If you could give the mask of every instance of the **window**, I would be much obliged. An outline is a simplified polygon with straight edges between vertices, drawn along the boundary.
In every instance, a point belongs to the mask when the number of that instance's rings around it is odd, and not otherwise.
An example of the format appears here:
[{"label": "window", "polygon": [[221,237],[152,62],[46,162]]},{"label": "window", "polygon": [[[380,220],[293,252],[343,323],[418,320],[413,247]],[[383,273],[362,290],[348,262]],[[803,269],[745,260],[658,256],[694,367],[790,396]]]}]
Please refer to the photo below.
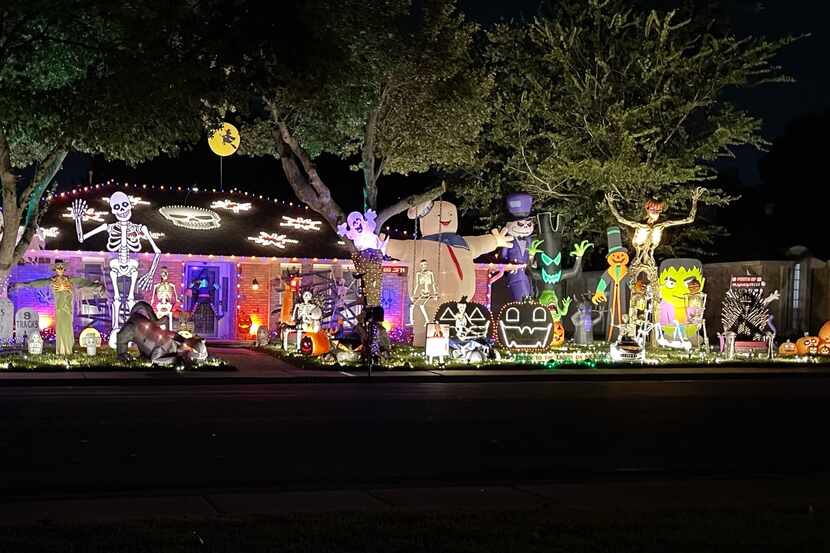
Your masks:
[{"label": "window", "polygon": [[793,269],[792,278],[792,324],[793,328],[799,329],[801,321],[801,304],[800,300],[801,282],[801,263],[796,263]]}]

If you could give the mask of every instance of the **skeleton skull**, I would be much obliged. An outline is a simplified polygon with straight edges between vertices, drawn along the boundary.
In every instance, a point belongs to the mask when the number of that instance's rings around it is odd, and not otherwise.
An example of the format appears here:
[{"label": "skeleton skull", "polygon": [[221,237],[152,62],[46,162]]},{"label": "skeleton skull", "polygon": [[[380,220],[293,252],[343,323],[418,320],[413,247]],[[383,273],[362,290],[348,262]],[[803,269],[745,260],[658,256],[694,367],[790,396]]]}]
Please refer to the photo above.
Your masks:
[{"label": "skeleton skull", "polygon": [[132,204],[128,196],[124,192],[118,191],[113,193],[109,199],[111,211],[117,220],[121,222],[129,221],[131,218]]}]

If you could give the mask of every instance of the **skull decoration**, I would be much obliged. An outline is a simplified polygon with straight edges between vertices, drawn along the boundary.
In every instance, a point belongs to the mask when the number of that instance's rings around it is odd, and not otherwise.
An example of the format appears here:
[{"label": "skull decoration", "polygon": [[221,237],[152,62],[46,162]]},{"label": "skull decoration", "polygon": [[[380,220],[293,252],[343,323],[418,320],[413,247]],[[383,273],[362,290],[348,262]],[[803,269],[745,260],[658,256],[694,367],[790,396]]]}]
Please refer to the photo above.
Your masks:
[{"label": "skull decoration", "polygon": [[122,222],[129,221],[132,215],[132,203],[125,192],[117,191],[110,196],[109,201],[110,208],[112,213],[118,221]]},{"label": "skull decoration", "polygon": [[[450,330],[450,337],[461,340],[480,339],[485,338],[489,335],[491,326],[491,314],[485,305],[472,302],[447,302],[438,307],[435,320],[443,325],[447,325]],[[458,336],[459,320],[463,323],[465,336]]]},{"label": "skull decoration", "polygon": [[525,302],[513,302],[505,304],[498,317],[497,334],[498,341],[504,346],[513,350],[527,351],[548,349],[553,332],[554,321],[550,310],[536,301],[527,301]]},{"label": "skull decoration", "polygon": [[187,206],[175,205],[173,206],[166,206],[159,208],[159,213],[166,219],[174,225],[178,227],[194,230],[208,230],[220,227],[221,218],[217,212],[208,209],[192,206]]}]

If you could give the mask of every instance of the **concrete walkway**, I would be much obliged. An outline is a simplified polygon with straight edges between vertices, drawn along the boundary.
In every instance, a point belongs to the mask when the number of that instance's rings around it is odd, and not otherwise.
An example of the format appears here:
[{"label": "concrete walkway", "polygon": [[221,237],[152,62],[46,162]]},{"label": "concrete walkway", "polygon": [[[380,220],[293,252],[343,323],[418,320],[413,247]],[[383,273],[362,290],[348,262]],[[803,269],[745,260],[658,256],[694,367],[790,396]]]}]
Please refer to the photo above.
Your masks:
[{"label": "concrete walkway", "polygon": [[206,518],[249,515],[277,515],[297,513],[428,511],[549,509],[569,517],[584,514],[643,513],[706,510],[727,510],[750,511],[769,509],[817,510],[830,506],[830,479],[796,477],[783,479],[716,480],[712,479],[569,483],[540,482],[467,486],[445,486],[296,491],[238,490],[197,493],[57,497],[0,499],[0,525],[22,525],[46,522],[87,522],[169,518]]},{"label": "concrete walkway", "polygon": [[[369,380],[367,370],[356,367],[317,369],[299,368],[266,353],[245,348],[215,347],[210,349],[210,354],[236,367],[237,371],[193,371],[177,372],[169,370],[31,372],[14,372],[0,371],[0,385],[111,384],[131,382],[148,384],[247,383],[333,382],[353,380]],[[512,369],[438,368],[427,370],[375,370],[371,381],[391,381],[488,380],[499,381],[532,380],[592,381],[639,380],[692,380],[773,378],[830,377],[830,367],[810,364],[772,367],[713,365],[701,367],[644,368],[584,369],[552,369],[546,368]]]}]

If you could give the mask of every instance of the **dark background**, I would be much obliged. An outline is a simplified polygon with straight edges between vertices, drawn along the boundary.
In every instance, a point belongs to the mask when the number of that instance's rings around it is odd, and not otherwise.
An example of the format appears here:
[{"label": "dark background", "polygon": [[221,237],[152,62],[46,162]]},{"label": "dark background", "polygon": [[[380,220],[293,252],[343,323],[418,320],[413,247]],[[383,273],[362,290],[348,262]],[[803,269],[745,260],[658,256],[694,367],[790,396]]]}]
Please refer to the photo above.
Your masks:
[{"label": "dark background", "polygon": [[[828,121],[828,77],[824,55],[830,50],[826,2],[803,0],[752,1],[736,0],[705,4],[702,10],[734,30],[735,34],[775,37],[810,34],[784,50],[776,61],[796,82],[767,85],[734,93],[737,104],[764,119],[763,134],[772,143],[767,153],[749,147],[737,148],[734,158],[718,161],[719,186],[741,197],[726,209],[704,211],[705,216],[726,227],[730,235],[719,241],[709,254],[713,261],[782,258],[792,246],[801,245],[821,259],[830,258],[830,242],[825,237],[825,207],[830,201],[823,163],[828,145],[823,132]],[[97,182],[111,178],[125,182],[219,187],[219,161],[203,141],[174,158],[162,157],[135,167],[77,154],[70,155],[58,177],[61,190],[91,181]],[[287,199],[294,199],[277,160],[270,158],[250,158],[235,155],[224,160],[224,188],[236,187]],[[460,0],[461,10],[486,27],[508,19],[530,18],[539,12],[540,0]],[[347,163],[324,155],[319,161],[320,171],[338,199],[346,210],[359,208],[361,174],[349,171]],[[438,180],[426,175],[414,177],[383,177],[387,182],[381,189],[382,204]],[[412,224],[400,216],[391,223],[402,230]],[[671,7],[673,0],[651,1],[654,6]]]}]

